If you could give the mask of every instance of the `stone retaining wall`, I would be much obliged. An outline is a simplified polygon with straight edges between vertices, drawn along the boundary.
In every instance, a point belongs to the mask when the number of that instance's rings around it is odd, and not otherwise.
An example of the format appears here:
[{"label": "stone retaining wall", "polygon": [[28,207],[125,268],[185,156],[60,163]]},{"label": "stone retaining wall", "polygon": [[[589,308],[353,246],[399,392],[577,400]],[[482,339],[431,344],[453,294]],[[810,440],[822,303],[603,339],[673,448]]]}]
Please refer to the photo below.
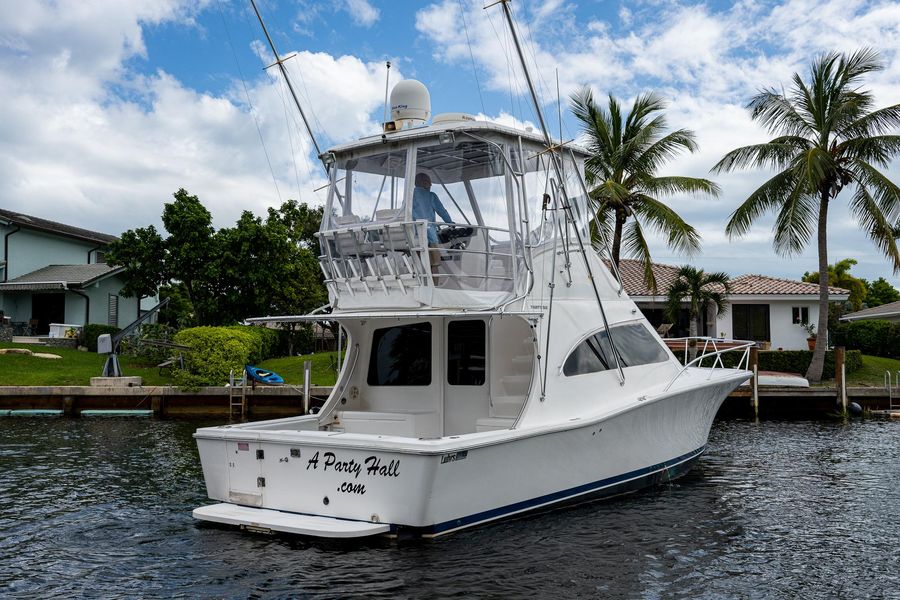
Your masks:
[{"label": "stone retaining wall", "polygon": [[55,347],[77,349],[77,339],[73,338],[46,338],[45,340],[47,347]]},{"label": "stone retaining wall", "polygon": [[10,325],[4,324],[0,324],[0,342],[11,342],[14,334],[14,328]]}]

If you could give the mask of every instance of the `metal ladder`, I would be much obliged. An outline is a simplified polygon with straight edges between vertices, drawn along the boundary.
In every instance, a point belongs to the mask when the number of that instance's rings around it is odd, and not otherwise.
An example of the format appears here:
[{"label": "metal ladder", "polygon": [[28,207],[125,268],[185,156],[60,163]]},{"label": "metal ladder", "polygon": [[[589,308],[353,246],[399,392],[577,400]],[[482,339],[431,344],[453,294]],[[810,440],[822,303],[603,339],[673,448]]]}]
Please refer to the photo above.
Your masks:
[{"label": "metal ladder", "polygon": [[229,376],[229,420],[235,416],[235,409],[237,409],[237,413],[242,419],[245,415],[246,407],[247,375],[246,370],[242,370],[240,379],[236,379],[233,369]]},{"label": "metal ladder", "polygon": [[889,400],[889,410],[895,410],[895,405],[893,403],[895,395],[897,396],[898,402],[896,409],[900,409],[900,370],[896,371],[894,375],[893,385],[892,382],[892,376],[890,371],[886,370],[884,374],[884,381]]}]

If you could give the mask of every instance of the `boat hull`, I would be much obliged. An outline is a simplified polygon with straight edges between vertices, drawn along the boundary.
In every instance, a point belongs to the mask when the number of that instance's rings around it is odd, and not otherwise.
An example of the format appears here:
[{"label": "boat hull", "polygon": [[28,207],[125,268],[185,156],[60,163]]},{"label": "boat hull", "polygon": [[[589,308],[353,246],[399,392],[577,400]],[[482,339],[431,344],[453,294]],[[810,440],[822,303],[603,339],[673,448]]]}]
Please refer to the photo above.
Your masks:
[{"label": "boat hull", "polygon": [[201,430],[196,434],[209,495],[212,499],[245,506],[335,519],[389,524],[392,534],[408,530],[430,537],[523,513],[627,493],[671,480],[687,472],[704,450],[713,419],[724,398],[740,381],[733,377],[647,399],[614,413],[592,419],[577,419],[555,426],[428,440],[385,439],[364,445],[368,436],[309,431],[219,429]]}]

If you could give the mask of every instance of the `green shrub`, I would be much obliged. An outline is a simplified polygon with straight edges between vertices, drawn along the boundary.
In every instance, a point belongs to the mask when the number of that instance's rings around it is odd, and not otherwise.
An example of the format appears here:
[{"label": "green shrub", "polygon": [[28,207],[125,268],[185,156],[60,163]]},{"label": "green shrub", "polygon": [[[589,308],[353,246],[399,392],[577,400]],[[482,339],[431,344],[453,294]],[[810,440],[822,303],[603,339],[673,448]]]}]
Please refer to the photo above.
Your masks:
[{"label": "green shrub", "polygon": [[835,328],[833,337],[835,345],[842,345],[850,349],[860,350],[863,354],[889,358],[900,358],[900,323],[892,323],[887,321],[873,320],[860,321],[841,323]]},{"label": "green shrub", "polygon": [[81,343],[87,347],[90,352],[97,352],[97,337],[103,334],[115,334],[120,330],[117,327],[103,324],[89,324],[84,327],[83,330]]},{"label": "green shrub", "polygon": [[270,357],[277,347],[278,341],[278,332],[263,327],[231,326],[227,327],[196,327],[183,330],[175,335],[174,343],[191,347],[187,354],[186,373],[178,370],[174,373],[177,384],[192,387],[203,385],[222,385],[228,381],[230,371],[239,375],[247,364],[257,363]]}]

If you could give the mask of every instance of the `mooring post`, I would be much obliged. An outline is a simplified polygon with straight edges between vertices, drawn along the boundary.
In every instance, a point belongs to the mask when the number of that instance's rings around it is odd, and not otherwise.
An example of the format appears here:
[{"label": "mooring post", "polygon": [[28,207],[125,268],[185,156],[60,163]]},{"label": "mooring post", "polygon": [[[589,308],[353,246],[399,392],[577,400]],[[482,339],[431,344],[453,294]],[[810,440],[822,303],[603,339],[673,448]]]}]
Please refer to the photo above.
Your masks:
[{"label": "mooring post", "polygon": [[759,408],[758,385],[758,373],[759,351],[757,347],[751,347],[749,355],[749,364],[753,373],[753,377],[751,379],[751,402],[754,413],[754,418],[758,418]]},{"label": "mooring post", "polygon": [[78,417],[79,415],[76,398],[70,396],[65,396],[63,399],[63,412],[64,416],[69,417]]},{"label": "mooring post", "polygon": [[836,346],[834,350],[835,366],[835,375],[838,398],[841,404],[843,412],[847,411],[846,375],[845,364],[845,347],[840,346]]},{"label": "mooring post", "polygon": [[310,395],[311,364],[310,359],[309,360],[304,361],[304,373],[303,396],[303,414],[309,414],[311,404]]}]

